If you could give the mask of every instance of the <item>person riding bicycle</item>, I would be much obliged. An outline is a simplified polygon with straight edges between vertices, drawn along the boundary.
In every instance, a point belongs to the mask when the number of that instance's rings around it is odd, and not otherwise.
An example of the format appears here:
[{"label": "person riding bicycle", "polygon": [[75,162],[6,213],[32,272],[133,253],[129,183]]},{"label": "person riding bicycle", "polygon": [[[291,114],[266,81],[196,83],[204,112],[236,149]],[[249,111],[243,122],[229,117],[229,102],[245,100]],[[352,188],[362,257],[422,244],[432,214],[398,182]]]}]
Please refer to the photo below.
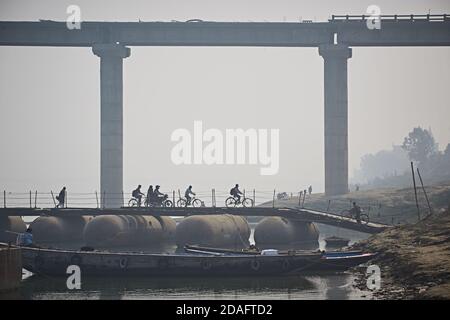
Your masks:
[{"label": "person riding bicycle", "polygon": [[162,203],[162,201],[165,196],[165,194],[161,193],[159,190],[160,186],[158,185],[156,185],[153,193],[153,197],[152,201],[154,201],[156,203]]},{"label": "person riding bicycle", "polygon": [[147,192],[147,206],[151,204],[150,203],[154,202],[153,201],[153,196],[154,190],[152,185],[150,185]]},{"label": "person riding bicycle", "polygon": [[361,214],[362,210],[361,209],[356,203],[357,202],[353,202],[353,206],[350,210],[351,215],[354,216],[358,224],[359,223],[360,225],[361,221]]},{"label": "person riding bicycle", "polygon": [[191,195],[195,196],[196,195],[192,190],[192,185],[188,185],[190,186],[186,189],[185,193],[185,197],[187,201],[187,205],[190,205],[192,199]]},{"label": "person riding bicycle", "polygon": [[141,204],[141,200],[144,195],[141,191],[140,188],[141,190],[141,185],[138,185],[137,189],[133,190],[132,193],[132,197],[133,197],[138,200],[138,206],[142,205]]},{"label": "person riding bicycle", "polygon": [[237,203],[240,203],[240,195],[244,195],[243,194],[239,189],[239,185],[237,184],[236,183],[235,187],[230,190],[230,194],[235,198],[237,199]]}]

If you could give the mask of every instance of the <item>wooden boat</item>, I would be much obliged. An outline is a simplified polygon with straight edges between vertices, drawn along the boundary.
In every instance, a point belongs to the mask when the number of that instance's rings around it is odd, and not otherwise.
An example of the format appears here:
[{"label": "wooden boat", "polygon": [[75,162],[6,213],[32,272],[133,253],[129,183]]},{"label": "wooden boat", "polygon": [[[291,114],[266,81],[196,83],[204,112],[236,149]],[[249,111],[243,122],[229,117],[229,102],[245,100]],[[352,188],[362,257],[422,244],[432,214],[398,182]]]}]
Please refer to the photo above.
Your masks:
[{"label": "wooden boat", "polygon": [[257,254],[169,254],[135,253],[119,253],[103,251],[85,251],[52,249],[32,247],[21,247],[23,267],[29,271],[38,274],[67,276],[66,272],[68,265],[76,265],[80,267],[82,276],[217,276],[250,276],[273,275],[288,275],[300,273],[312,273],[326,271],[342,271],[370,260],[374,254],[357,252],[351,255],[347,254],[325,255],[321,252],[315,252],[296,254],[265,255]]},{"label": "wooden boat", "polygon": [[[372,257],[376,254],[365,253],[361,251],[322,251],[318,250],[314,252],[305,250],[291,250],[283,251],[275,250],[279,256],[285,256],[302,255],[315,253],[317,254],[321,254],[323,259],[331,262],[339,260],[348,262],[350,266],[353,260],[357,261],[363,257]],[[186,245],[184,248],[187,253],[201,254],[206,255],[264,255],[264,249],[263,251],[253,248],[237,250],[217,248],[205,247],[194,245]],[[322,267],[315,269],[317,270],[322,269]],[[330,271],[332,268],[330,265]]]},{"label": "wooden boat", "polygon": [[235,254],[254,255],[260,255],[261,251],[256,248],[246,248],[238,250],[219,248],[206,247],[202,246],[194,245],[185,245],[184,247],[184,251],[188,253],[196,254],[217,255],[221,255],[226,254],[231,255]]}]

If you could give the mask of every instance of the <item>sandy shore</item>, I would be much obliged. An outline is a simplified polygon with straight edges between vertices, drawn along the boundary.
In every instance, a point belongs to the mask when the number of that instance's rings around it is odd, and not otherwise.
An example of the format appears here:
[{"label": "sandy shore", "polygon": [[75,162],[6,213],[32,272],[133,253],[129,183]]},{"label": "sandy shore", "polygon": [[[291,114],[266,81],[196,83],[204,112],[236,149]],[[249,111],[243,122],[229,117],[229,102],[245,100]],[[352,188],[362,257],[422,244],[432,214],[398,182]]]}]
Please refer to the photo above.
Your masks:
[{"label": "sandy shore", "polygon": [[[418,223],[395,227],[360,242],[353,247],[357,248],[380,253],[371,263],[379,266],[381,270],[381,288],[373,292],[373,298],[378,299],[450,299],[450,209],[431,216]],[[361,289],[366,289],[366,279],[365,268],[355,269],[357,277],[356,286]]]}]

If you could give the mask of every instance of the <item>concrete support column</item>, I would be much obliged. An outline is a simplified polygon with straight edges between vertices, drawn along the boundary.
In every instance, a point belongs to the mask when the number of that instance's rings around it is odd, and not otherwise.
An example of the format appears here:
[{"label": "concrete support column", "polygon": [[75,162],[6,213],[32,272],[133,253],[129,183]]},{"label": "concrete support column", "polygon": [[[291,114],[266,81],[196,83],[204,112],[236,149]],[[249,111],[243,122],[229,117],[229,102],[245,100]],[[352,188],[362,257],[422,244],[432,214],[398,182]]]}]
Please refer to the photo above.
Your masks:
[{"label": "concrete support column", "polygon": [[325,194],[329,196],[348,193],[348,101],[347,78],[347,60],[353,55],[351,50],[348,46],[341,45],[328,44],[319,47],[319,54],[324,58],[324,110],[325,156]]},{"label": "concrete support column", "polygon": [[130,53],[130,49],[118,44],[95,44],[92,49],[93,53],[100,58],[101,121],[101,169],[100,179],[102,206],[110,208],[117,208],[123,206],[123,198],[122,194],[123,188],[123,59],[129,57]]}]

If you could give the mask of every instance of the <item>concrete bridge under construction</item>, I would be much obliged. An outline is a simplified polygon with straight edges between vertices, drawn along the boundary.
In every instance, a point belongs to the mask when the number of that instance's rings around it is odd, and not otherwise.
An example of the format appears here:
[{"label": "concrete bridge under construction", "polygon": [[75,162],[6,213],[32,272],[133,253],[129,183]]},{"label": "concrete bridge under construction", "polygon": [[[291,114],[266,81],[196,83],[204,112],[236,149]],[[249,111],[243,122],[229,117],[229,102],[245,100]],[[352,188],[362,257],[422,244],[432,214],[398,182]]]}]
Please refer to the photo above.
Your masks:
[{"label": "concrete bridge under construction", "polygon": [[391,226],[383,224],[368,222],[370,223],[359,223],[354,219],[331,213],[303,208],[292,208],[284,207],[280,208],[264,207],[251,207],[247,208],[243,207],[238,208],[216,207],[182,208],[178,207],[133,207],[111,208],[17,208],[0,208],[0,216],[78,216],[85,215],[89,216],[110,215],[151,215],[156,217],[161,216],[183,217],[193,215],[229,214],[241,216],[258,216],[262,217],[271,216],[280,216],[291,220],[309,222],[314,222],[371,234],[380,232]]},{"label": "concrete bridge under construction", "polygon": [[66,22],[43,21],[37,22],[0,22],[0,46],[89,47],[100,59],[101,151],[101,168],[100,178],[101,194],[106,196],[105,205],[110,208],[119,208],[124,200],[110,195],[121,195],[123,188],[123,59],[128,58],[131,52],[129,46],[216,46],[257,47],[316,47],[324,62],[324,97],[325,177],[325,192],[328,196],[348,193],[348,109],[347,62],[352,56],[352,47],[435,46],[450,46],[450,15],[393,15],[377,17],[381,20],[381,29],[368,29],[368,16],[334,16],[328,22],[276,23],[266,22],[262,23],[248,22],[243,23],[194,21],[188,22],[81,22],[81,29],[68,29]]}]

